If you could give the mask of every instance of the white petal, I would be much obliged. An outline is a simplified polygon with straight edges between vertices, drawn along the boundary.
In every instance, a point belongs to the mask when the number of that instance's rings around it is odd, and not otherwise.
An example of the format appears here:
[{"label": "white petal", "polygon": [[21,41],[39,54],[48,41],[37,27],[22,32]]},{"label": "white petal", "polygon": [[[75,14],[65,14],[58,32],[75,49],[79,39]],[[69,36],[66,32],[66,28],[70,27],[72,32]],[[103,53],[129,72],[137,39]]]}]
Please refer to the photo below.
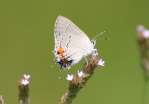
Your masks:
[{"label": "white petal", "polygon": [[105,66],[104,65],[105,62],[101,59],[100,59],[97,64],[97,65],[101,66]]},{"label": "white petal", "polygon": [[71,81],[72,81],[73,77],[73,74],[67,74],[66,80]]}]

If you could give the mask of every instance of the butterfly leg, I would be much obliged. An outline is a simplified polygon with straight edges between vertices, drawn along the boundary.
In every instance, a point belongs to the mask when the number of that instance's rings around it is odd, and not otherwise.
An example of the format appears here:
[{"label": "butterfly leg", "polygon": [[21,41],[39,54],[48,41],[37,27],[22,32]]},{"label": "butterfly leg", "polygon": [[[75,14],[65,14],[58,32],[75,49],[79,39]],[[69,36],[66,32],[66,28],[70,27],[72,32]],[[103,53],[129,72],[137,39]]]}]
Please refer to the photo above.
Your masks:
[{"label": "butterfly leg", "polygon": [[86,63],[88,66],[88,61],[87,57],[84,57]]}]

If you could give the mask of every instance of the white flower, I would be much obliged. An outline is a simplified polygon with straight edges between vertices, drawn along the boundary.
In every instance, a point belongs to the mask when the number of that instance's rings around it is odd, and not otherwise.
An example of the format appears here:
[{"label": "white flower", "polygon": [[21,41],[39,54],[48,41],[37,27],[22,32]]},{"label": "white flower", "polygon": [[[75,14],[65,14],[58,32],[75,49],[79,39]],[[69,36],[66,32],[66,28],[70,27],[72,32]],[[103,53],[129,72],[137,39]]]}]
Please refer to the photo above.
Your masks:
[{"label": "white flower", "polygon": [[80,77],[80,78],[84,76],[84,75],[83,71],[79,71],[79,69],[77,73],[78,77]]},{"label": "white flower", "polygon": [[144,32],[145,30],[144,26],[142,25],[138,25],[137,27],[137,31],[140,32]]},{"label": "white flower", "polygon": [[143,33],[144,38],[149,38],[149,30],[145,30]]},{"label": "white flower", "polygon": [[100,66],[104,66],[104,62],[105,64],[104,60],[100,59],[97,64],[98,65]]},{"label": "white flower", "polygon": [[29,83],[29,81],[25,79],[21,79],[21,85],[28,85]]},{"label": "white flower", "polygon": [[20,80],[20,84],[25,86],[29,84],[30,82],[30,77],[32,77],[28,74],[23,74]]},{"label": "white flower", "polygon": [[31,76],[28,74],[24,74],[23,77],[24,79],[29,80]]},{"label": "white flower", "polygon": [[72,81],[73,77],[73,74],[67,74],[66,80],[71,81]]},{"label": "white flower", "polygon": [[137,27],[137,31],[141,37],[142,36],[144,38],[149,38],[149,30],[145,29],[146,28],[142,25],[140,25]]}]

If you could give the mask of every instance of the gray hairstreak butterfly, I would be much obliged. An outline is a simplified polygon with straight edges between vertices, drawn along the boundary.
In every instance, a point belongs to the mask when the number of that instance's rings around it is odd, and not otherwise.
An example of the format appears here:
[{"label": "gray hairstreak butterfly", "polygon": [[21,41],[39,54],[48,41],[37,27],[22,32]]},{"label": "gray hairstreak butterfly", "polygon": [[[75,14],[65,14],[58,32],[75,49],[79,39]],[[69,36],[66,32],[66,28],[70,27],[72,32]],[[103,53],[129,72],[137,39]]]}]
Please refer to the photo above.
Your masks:
[{"label": "gray hairstreak butterfly", "polygon": [[56,58],[57,62],[60,66],[63,70],[63,68],[67,68],[78,63],[83,57],[85,57],[90,54],[96,50],[94,47],[95,44],[91,41],[85,33],[71,21],[67,18],[62,16],[58,16],[55,23],[54,35],[55,41],[54,54]]}]

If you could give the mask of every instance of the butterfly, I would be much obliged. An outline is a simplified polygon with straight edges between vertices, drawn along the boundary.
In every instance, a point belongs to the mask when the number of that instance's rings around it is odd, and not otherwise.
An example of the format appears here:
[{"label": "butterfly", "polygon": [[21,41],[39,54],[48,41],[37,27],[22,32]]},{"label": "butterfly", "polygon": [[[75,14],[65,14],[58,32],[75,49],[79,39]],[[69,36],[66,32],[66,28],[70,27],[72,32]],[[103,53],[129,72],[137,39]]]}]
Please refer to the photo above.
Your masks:
[{"label": "butterfly", "polygon": [[59,16],[56,18],[54,30],[55,45],[54,50],[54,54],[56,58],[57,63],[60,65],[61,69],[68,68],[72,66],[73,65],[77,64],[82,58],[87,56],[92,53],[95,49],[94,46],[95,46],[94,42],[92,42],[86,34],[70,20],[67,18],[63,16]]}]

